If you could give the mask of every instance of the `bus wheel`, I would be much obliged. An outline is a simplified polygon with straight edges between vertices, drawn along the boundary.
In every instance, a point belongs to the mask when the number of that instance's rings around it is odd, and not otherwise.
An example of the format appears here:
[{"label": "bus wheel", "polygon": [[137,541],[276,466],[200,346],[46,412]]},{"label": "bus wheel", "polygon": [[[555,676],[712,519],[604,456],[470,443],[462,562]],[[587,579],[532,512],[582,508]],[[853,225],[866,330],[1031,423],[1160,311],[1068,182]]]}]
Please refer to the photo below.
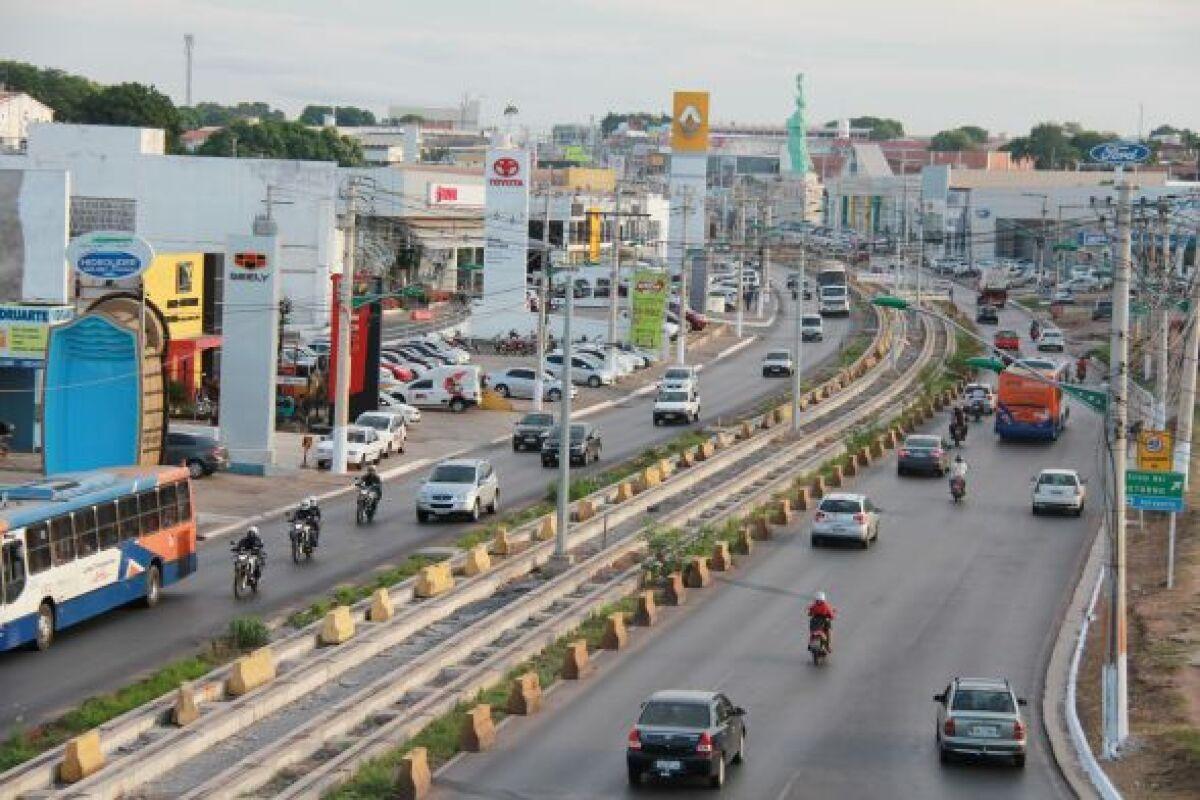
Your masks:
[{"label": "bus wheel", "polygon": [[144,598],[144,603],[147,608],[153,608],[160,602],[162,582],[160,567],[156,564],[151,564],[147,572],[147,585],[146,594]]},{"label": "bus wheel", "polygon": [[48,650],[53,642],[55,630],[55,613],[51,603],[43,602],[39,607],[37,620],[36,649],[42,651]]}]

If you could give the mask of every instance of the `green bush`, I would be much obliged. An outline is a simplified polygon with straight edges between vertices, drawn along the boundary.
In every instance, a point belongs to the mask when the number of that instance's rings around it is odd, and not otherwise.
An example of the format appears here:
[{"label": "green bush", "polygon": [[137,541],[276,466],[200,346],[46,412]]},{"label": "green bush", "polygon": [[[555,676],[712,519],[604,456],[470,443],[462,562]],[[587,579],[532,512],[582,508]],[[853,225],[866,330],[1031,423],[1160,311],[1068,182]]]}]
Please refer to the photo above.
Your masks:
[{"label": "green bush", "polygon": [[267,625],[260,618],[252,616],[241,616],[231,620],[229,626],[229,638],[238,650],[252,650],[268,644],[270,640],[270,631]]}]

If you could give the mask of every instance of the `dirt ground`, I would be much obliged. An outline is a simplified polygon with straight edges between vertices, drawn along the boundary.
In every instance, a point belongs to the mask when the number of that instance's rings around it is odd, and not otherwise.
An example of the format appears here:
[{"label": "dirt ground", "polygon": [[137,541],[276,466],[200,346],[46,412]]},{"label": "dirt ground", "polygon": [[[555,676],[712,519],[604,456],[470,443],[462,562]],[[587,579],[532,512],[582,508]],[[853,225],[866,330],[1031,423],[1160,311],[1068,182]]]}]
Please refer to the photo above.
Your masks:
[{"label": "dirt ground", "polygon": [[[1177,800],[1200,798],[1200,513],[1192,509],[1181,516],[1178,530],[1175,587],[1166,590],[1167,524],[1165,515],[1147,514],[1145,530],[1129,527],[1128,546],[1130,711],[1131,740],[1120,760],[1101,763],[1107,773],[1128,800]],[[1094,752],[1101,753],[1101,669],[1107,644],[1107,606],[1102,595],[1091,631],[1080,676],[1077,709]],[[1198,481],[1189,490],[1189,507],[1195,509],[1200,498]]]}]

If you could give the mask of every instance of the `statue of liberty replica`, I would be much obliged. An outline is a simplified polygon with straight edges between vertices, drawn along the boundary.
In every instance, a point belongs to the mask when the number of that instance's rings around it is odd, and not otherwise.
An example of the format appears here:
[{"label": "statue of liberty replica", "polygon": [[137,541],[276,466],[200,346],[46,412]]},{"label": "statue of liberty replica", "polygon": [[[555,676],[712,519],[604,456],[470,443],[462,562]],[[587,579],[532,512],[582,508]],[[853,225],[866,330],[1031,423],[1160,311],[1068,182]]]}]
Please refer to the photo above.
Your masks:
[{"label": "statue of liberty replica", "polygon": [[784,198],[781,210],[783,218],[793,222],[801,222],[806,218],[808,192],[820,192],[820,186],[809,187],[808,183],[812,165],[808,150],[806,137],[807,133],[806,105],[803,73],[798,73],[795,79],[795,108],[787,122],[788,141],[787,145],[789,166],[787,170],[781,170]]}]

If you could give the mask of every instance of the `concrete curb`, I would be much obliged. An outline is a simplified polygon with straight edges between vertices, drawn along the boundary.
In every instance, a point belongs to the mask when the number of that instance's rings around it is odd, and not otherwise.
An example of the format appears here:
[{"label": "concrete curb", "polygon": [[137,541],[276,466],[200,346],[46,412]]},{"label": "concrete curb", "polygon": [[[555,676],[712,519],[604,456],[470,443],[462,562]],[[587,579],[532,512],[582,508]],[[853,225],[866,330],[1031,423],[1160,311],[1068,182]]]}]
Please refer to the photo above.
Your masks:
[{"label": "concrete curb", "polygon": [[1107,550],[1106,526],[1102,525],[1095,538],[1064,616],[1052,650],[1045,677],[1042,704],[1042,719],[1055,761],[1066,782],[1077,797],[1088,799],[1120,800],[1121,796],[1104,773],[1089,746],[1077,715],[1075,703],[1077,674],[1086,642],[1087,632],[1103,577]]}]

